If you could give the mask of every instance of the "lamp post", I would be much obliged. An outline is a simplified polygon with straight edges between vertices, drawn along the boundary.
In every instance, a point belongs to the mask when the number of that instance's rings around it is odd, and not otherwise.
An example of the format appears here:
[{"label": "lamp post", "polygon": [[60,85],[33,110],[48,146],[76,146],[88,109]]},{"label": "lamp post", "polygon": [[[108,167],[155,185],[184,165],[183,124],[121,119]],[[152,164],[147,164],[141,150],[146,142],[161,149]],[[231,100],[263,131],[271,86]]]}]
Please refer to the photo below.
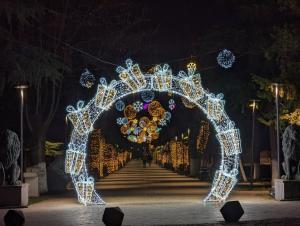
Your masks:
[{"label": "lamp post", "polygon": [[250,106],[252,109],[252,132],[251,149],[251,167],[250,174],[251,172],[250,183],[250,187],[252,190],[253,186],[254,168],[254,154],[255,136],[255,117],[256,109],[258,105],[256,104],[260,101],[259,100],[253,99],[249,101],[251,102]]},{"label": "lamp post", "polygon": [[280,144],[279,127],[279,101],[278,103],[279,97],[279,87],[282,86],[283,86],[283,84],[277,83],[272,83],[271,86],[275,88],[275,96],[276,114],[276,140],[277,158],[277,176],[279,180],[280,178]]},{"label": "lamp post", "polygon": [[[184,150],[182,146],[182,160],[183,170],[184,168]],[[185,144],[184,139],[184,134],[182,133],[181,135],[183,144]]]},{"label": "lamp post", "polygon": [[20,99],[21,97],[20,105],[20,150],[21,148],[20,157],[20,175],[21,183],[23,183],[23,121],[24,103],[24,92],[27,88],[28,90],[28,85],[24,84],[20,84],[20,85],[15,86],[16,89],[20,91]]}]

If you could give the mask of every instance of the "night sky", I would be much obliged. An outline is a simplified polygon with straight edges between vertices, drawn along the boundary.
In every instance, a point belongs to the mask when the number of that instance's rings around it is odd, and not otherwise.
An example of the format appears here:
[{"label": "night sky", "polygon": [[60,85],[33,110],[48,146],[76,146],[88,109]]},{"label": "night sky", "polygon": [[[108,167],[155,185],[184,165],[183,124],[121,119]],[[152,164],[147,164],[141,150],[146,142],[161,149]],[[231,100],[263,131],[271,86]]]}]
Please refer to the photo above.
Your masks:
[{"label": "night sky", "polygon": [[[185,70],[186,65],[191,59],[195,61],[202,76],[202,82],[204,87],[215,94],[224,93],[226,102],[226,111],[241,130],[242,136],[248,137],[250,133],[247,128],[251,125],[249,111],[246,106],[249,99],[255,95],[250,83],[251,73],[262,73],[266,68],[256,63],[261,60],[262,56],[251,52],[257,35],[263,36],[268,35],[268,31],[276,22],[276,11],[254,7],[261,1],[249,1],[243,2],[235,0],[227,1],[216,0],[208,1],[90,1],[88,6],[87,1],[70,1],[68,7],[67,30],[63,33],[61,47],[66,48],[71,45],[71,69],[64,79],[62,95],[57,112],[47,134],[48,140],[63,141],[66,135],[65,118],[66,113],[65,107],[70,104],[74,106],[78,100],[88,101],[96,92],[97,86],[87,89],[80,86],[79,81],[80,75],[86,67],[94,74],[97,80],[103,76],[109,81],[117,78],[116,66],[99,62],[95,57],[102,59],[117,65],[124,65],[125,60],[130,57],[145,71],[157,64],[169,63],[175,75],[180,70]],[[179,135],[189,127],[196,127],[203,118],[202,113],[198,110],[189,110],[180,106],[173,112],[171,124],[161,132],[161,143],[176,135]],[[17,92],[12,88],[7,87],[2,97],[1,115],[7,118],[2,123],[17,131],[19,119],[18,114],[18,99]],[[118,113],[113,109],[101,116],[102,121],[98,121],[95,126],[103,128],[107,131],[106,138],[112,142],[120,141],[119,127],[115,122]],[[216,58],[218,52],[225,48],[230,49],[236,56],[237,61],[231,69],[225,70],[217,65]],[[55,29],[59,26],[49,13],[46,13],[41,27],[33,27],[27,33],[42,29],[42,34],[45,40],[52,41],[51,29]],[[43,1],[46,6],[59,11],[63,11],[62,6],[59,2]],[[169,96],[156,94],[161,101]],[[140,97],[134,96],[125,101],[129,102]],[[177,97],[173,97],[179,105],[180,101]],[[257,9],[254,16],[252,16],[253,9]]]}]

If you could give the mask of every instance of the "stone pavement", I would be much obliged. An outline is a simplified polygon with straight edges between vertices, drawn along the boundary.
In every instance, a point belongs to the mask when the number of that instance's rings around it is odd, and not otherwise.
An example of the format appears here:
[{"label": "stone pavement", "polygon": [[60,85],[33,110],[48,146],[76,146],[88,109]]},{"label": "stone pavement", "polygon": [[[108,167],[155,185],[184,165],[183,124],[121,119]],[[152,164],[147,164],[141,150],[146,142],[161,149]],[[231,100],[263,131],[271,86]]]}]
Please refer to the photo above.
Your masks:
[{"label": "stone pavement", "polygon": [[[208,191],[208,184],[200,182],[194,179],[178,175],[168,170],[162,169],[155,165],[145,169],[141,167],[141,163],[136,161],[131,161],[126,167],[97,183],[96,185],[103,198],[107,202],[107,206],[118,206],[125,212],[124,225],[186,225],[190,224],[198,225],[202,225],[210,223],[214,225],[221,225],[223,219],[219,211],[222,204],[206,204],[201,201]],[[93,206],[83,206],[78,204],[74,194],[70,190],[69,194],[57,196],[44,196],[42,201],[31,205],[23,210],[26,217],[26,226],[90,226],[103,225],[101,221],[103,212],[105,207]],[[298,201],[282,202],[276,201],[269,197],[267,190],[253,191],[235,190],[230,199],[240,201],[245,211],[244,217],[240,218],[243,225],[282,225],[292,226],[300,225],[300,202]],[[3,216],[7,210],[0,208],[0,226],[3,225]],[[266,224],[259,222],[253,220],[265,220]],[[295,219],[284,220],[281,218],[294,218],[299,217]],[[247,221],[252,221],[252,223],[247,223]]]}]

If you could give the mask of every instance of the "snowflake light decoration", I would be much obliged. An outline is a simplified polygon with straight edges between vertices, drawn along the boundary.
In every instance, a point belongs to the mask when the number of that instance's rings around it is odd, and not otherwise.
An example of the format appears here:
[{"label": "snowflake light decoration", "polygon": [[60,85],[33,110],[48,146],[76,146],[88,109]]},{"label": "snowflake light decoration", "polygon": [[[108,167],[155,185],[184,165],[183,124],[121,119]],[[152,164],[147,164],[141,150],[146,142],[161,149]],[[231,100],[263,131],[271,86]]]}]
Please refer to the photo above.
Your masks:
[{"label": "snowflake light decoration", "polygon": [[119,117],[120,118],[116,118],[118,119],[116,120],[118,125],[122,125],[123,123],[123,118]]},{"label": "snowflake light decoration", "polygon": [[143,110],[143,103],[139,101],[137,101],[133,103],[133,106],[136,112],[141,112],[139,111]]},{"label": "snowflake light decoration", "polygon": [[91,88],[94,84],[96,79],[95,78],[93,74],[86,68],[84,72],[81,74],[80,81],[81,86],[85,87],[86,88]]},{"label": "snowflake light decoration", "polygon": [[235,62],[235,58],[234,54],[230,51],[226,49],[225,49],[221,51],[220,51],[217,57],[217,61],[220,66],[226,69],[231,68],[234,62]]},{"label": "snowflake light decoration", "polygon": [[[85,105],[83,101],[78,101],[76,108],[72,106],[67,107],[68,114],[67,116],[74,126],[66,152],[65,165],[65,171],[71,175],[73,183],[78,195],[78,201],[86,205],[91,204],[105,204],[95,189],[93,179],[89,176],[86,165],[87,147],[89,138],[89,134],[93,129],[93,125],[102,113],[110,109],[113,103],[125,97],[136,93],[152,91],[171,93],[187,99],[198,107],[207,117],[210,121],[216,132],[216,136],[219,142],[221,151],[221,159],[219,167],[215,174],[211,189],[204,201],[225,201],[236,183],[239,164],[239,156],[242,151],[239,131],[224,110],[224,104],[223,95],[215,95],[203,89],[200,74],[195,73],[196,71],[195,67],[189,67],[187,72],[181,71],[176,75],[172,74],[168,66],[159,67],[151,74],[144,74],[140,69],[138,64],[133,64],[133,60],[126,60],[126,67],[117,67],[120,80],[113,80],[108,85],[105,78],[101,79],[95,96]],[[134,115],[135,110],[131,108],[125,109],[129,118]],[[127,133],[128,125],[123,125],[121,129],[123,133]],[[157,112],[151,107],[153,114]],[[154,125],[149,128],[157,129]],[[157,133],[153,133],[152,136],[157,136]],[[134,136],[129,138],[135,140]],[[138,125],[142,128],[143,125]]]}]

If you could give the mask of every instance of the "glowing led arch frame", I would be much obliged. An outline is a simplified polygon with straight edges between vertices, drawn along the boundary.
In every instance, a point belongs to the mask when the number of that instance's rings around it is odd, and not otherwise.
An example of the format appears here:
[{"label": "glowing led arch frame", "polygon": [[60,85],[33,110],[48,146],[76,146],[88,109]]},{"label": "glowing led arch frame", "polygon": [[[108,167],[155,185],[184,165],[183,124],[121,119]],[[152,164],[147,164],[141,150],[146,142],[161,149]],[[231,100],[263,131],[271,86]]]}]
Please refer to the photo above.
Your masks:
[{"label": "glowing led arch frame", "polygon": [[103,81],[98,86],[97,92],[94,98],[88,102],[84,107],[84,101],[78,101],[76,109],[72,106],[67,107],[68,114],[67,116],[74,126],[66,154],[65,171],[70,174],[78,195],[78,201],[86,205],[89,204],[105,204],[94,188],[94,179],[88,175],[87,167],[85,163],[86,159],[87,145],[89,133],[93,130],[93,124],[103,112],[108,110],[112,106],[114,102],[123,98],[128,95],[145,91],[170,92],[186,98],[197,106],[207,117],[211,122],[216,131],[216,135],[221,147],[221,162],[218,170],[216,171],[211,190],[204,201],[224,201],[232,190],[237,181],[237,177],[239,164],[239,155],[241,152],[241,142],[239,132],[224,110],[224,105],[223,94],[215,95],[202,88],[200,74],[196,73],[196,67],[189,67],[187,73],[181,70],[176,77],[172,72],[167,64],[156,67],[153,74],[143,74],[137,64],[133,64],[132,60],[128,59],[125,67],[118,66],[116,70],[119,74],[120,81],[113,80],[109,85]]}]

